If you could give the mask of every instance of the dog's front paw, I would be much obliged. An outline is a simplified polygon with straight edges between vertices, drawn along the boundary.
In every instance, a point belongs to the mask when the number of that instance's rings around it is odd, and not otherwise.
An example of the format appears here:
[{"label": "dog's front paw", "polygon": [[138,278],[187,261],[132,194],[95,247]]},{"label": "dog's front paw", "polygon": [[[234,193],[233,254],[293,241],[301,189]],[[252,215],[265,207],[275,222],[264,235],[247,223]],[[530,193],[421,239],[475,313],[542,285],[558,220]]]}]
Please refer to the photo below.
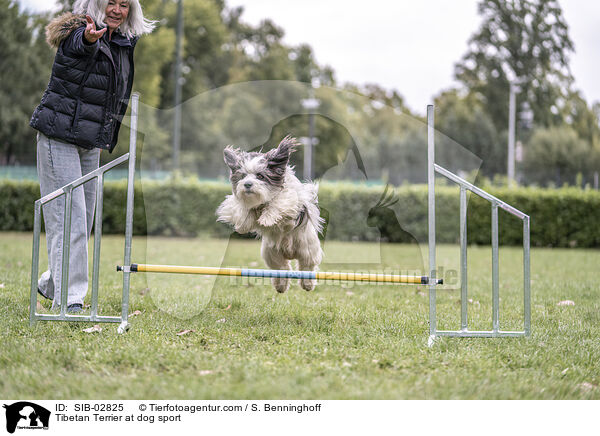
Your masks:
[{"label": "dog's front paw", "polygon": [[285,293],[288,289],[290,280],[288,279],[276,278],[272,278],[272,283],[278,293]]},{"label": "dog's front paw", "polygon": [[312,279],[301,279],[300,282],[301,287],[305,290],[307,291],[311,291],[315,289],[316,285],[316,280]]},{"label": "dog's front paw", "polygon": [[277,217],[275,216],[271,216],[271,215],[267,213],[263,213],[258,219],[257,221],[261,226],[266,227],[271,227],[277,224]]}]

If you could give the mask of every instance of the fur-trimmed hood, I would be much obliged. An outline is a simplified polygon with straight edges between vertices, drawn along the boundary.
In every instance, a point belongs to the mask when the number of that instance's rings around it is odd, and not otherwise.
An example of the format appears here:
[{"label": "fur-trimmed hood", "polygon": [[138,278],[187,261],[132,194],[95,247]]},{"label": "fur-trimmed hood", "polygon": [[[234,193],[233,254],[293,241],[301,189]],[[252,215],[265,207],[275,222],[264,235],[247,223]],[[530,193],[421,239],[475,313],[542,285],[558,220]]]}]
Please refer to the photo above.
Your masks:
[{"label": "fur-trimmed hood", "polygon": [[81,14],[74,14],[70,12],[67,12],[53,19],[46,27],[46,40],[49,45],[57,50],[62,41],[68,37],[71,32],[78,28],[87,24],[85,15]]}]

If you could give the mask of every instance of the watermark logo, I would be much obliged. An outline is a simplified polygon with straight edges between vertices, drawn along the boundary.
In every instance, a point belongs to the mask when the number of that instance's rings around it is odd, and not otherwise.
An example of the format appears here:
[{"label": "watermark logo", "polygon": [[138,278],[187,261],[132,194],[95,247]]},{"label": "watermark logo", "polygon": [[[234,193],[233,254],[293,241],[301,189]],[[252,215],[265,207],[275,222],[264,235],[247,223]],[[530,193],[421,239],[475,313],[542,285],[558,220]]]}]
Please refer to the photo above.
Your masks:
[{"label": "watermark logo", "polygon": [[40,429],[47,430],[49,427],[49,423],[51,412],[45,408],[34,403],[28,402],[17,402],[10,405],[2,405],[6,410],[6,428],[9,433],[14,433],[16,429]]}]

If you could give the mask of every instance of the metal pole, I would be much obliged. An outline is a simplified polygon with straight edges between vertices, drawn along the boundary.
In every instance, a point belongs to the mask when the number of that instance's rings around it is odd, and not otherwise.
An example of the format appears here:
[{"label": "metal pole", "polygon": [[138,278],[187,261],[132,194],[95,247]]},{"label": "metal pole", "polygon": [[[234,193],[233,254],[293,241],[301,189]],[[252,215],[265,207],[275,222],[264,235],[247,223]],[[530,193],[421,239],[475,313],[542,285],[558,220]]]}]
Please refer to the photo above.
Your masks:
[{"label": "metal pole", "polygon": [[309,98],[301,100],[301,102],[303,109],[307,110],[309,118],[309,136],[300,138],[300,139],[304,146],[303,163],[303,178],[306,180],[312,180],[313,174],[313,148],[316,142],[315,133],[315,120],[314,111],[320,106],[320,101],[315,98],[314,88],[313,90],[312,86],[309,90]]},{"label": "metal pole", "polygon": [[496,203],[492,203],[492,246],[492,328],[494,332],[499,332],[499,252],[498,229],[498,206]]},{"label": "metal pole", "polygon": [[37,298],[38,281],[39,261],[39,252],[41,229],[41,201],[39,200],[35,202],[34,209],[33,245],[32,250],[31,284],[30,295],[30,325],[35,324],[36,320]]},{"label": "metal pole", "polygon": [[509,110],[509,116],[508,139],[508,152],[507,173],[509,186],[512,186],[515,180],[515,140],[516,108],[516,85],[510,83]]},{"label": "metal pole", "polygon": [[304,180],[312,180],[313,176],[312,163],[313,165],[313,155],[314,121],[314,115],[311,111],[309,114],[309,139],[308,144],[305,145],[304,150],[304,170],[303,172]]},{"label": "metal pole", "polygon": [[435,167],[434,169],[435,157],[434,128],[434,109],[433,105],[427,105],[427,128],[428,150],[428,239],[429,265],[429,275],[430,279],[429,292],[429,326],[430,334],[428,344],[429,346],[433,345],[436,333],[436,289],[435,285],[436,273],[436,261],[435,206]]},{"label": "metal pole", "polygon": [[531,330],[531,302],[530,279],[530,218],[526,217],[523,221],[523,235],[524,257],[524,327],[525,335],[529,337]]},{"label": "metal pole", "polygon": [[[134,203],[134,182],[136,158],[137,130],[138,112],[139,94],[135,92],[132,96],[131,125],[130,132],[130,142],[127,191],[126,221],[124,259],[125,265],[129,265],[131,261]],[[129,303],[130,281],[130,273],[127,269],[123,275],[122,307],[121,316],[121,323],[118,329],[118,333],[123,333],[129,328],[128,319]]]},{"label": "metal pole", "polygon": [[183,28],[183,0],[178,0],[177,19],[176,44],[175,84],[174,111],[173,151],[173,171],[177,171],[179,168],[179,156],[181,140],[181,110],[182,88],[182,50]]},{"label": "metal pole", "polygon": [[65,190],[66,194],[64,212],[65,221],[64,222],[63,233],[62,262],[61,285],[61,304],[60,313],[61,317],[65,317],[68,304],[68,292],[70,247],[71,224],[72,212],[72,200],[73,188],[69,187]]},{"label": "metal pole", "polygon": [[466,189],[461,186],[460,191],[460,230],[461,252],[461,329],[466,331],[468,327],[467,309],[468,303],[468,291],[467,284],[468,280],[467,271],[467,200]]},{"label": "metal pole", "polygon": [[101,246],[102,228],[103,204],[103,196],[104,174],[100,174],[97,178],[96,195],[96,204],[94,234],[93,268],[92,277],[92,287],[91,310],[90,314],[92,319],[96,318],[98,314],[98,297],[99,279],[100,257]]}]

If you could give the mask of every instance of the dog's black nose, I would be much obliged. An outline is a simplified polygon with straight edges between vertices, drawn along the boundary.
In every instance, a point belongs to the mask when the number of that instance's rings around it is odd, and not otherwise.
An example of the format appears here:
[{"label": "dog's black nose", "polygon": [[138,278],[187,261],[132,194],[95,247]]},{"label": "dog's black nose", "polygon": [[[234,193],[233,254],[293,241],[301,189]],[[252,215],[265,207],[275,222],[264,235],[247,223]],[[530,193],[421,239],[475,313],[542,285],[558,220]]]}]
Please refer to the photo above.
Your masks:
[{"label": "dog's black nose", "polygon": [[250,189],[252,186],[253,185],[252,182],[246,182],[245,181],[244,186],[246,189]]}]

